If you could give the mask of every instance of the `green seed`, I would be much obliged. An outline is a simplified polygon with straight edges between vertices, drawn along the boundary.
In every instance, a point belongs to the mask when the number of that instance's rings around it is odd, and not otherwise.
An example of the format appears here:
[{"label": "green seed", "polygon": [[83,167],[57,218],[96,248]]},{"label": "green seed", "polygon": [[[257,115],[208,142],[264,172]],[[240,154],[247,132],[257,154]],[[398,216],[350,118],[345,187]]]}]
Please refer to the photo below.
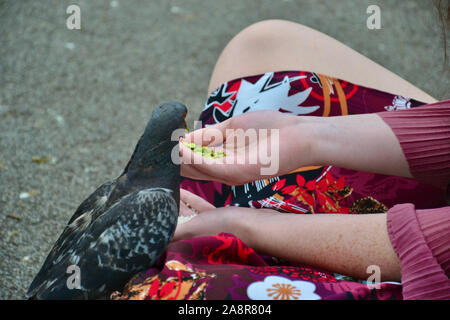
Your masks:
[{"label": "green seed", "polygon": [[202,154],[203,157],[215,159],[213,158],[222,158],[226,156],[226,155],[223,151],[219,151],[216,153],[210,148],[203,146],[198,146],[193,143],[183,142],[184,145],[189,148],[195,153]]}]

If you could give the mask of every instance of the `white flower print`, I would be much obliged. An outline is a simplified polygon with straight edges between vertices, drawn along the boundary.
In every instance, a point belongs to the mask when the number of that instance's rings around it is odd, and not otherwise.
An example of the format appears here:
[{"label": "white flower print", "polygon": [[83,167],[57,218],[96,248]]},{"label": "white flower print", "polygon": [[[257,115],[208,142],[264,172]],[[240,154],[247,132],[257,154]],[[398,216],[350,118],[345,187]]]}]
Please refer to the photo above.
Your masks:
[{"label": "white flower print", "polygon": [[286,278],[277,276],[267,276],[264,280],[252,283],[247,289],[247,294],[250,299],[255,300],[318,300],[322,298],[314,292],[316,288],[315,284],[303,280],[292,281]]}]

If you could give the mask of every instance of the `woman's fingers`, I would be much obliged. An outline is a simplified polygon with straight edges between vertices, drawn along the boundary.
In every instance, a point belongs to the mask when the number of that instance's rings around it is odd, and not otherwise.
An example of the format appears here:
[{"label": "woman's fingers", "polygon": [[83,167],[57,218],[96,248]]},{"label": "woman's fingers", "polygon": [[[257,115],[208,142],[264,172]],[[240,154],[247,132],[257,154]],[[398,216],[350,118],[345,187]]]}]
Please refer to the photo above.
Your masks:
[{"label": "woman's fingers", "polygon": [[217,146],[221,145],[225,142],[226,136],[226,129],[231,125],[231,119],[222,122],[211,126],[196,130],[185,135],[184,139],[186,142],[193,143],[200,146]]},{"label": "woman's fingers", "polygon": [[[259,169],[263,164],[260,154],[260,144],[268,142],[268,138],[265,136],[258,138],[258,132],[254,130],[250,131],[247,130],[249,126],[255,126],[259,128],[266,128],[273,124],[273,120],[283,116],[279,113],[255,112],[254,113],[242,114],[212,126],[200,129],[190,133],[185,136],[180,145],[181,165],[181,174],[186,177],[199,180],[213,180],[232,185],[240,185],[258,179],[262,173]],[[213,158],[206,156],[201,152],[194,152],[184,143],[193,143],[197,146],[206,146],[216,152],[220,150],[226,155],[223,157],[217,157]],[[233,131],[228,129],[239,129]]]},{"label": "woman's fingers", "polygon": [[197,215],[194,218],[184,223],[178,225],[173,240],[175,241],[187,238],[204,233],[208,228],[208,223],[205,224],[203,217],[203,212],[210,211],[217,208],[202,198],[184,189],[180,189],[180,211],[179,215],[183,217],[190,217],[188,216]]},{"label": "woman's fingers", "polygon": [[251,164],[245,162],[245,156],[243,157],[237,153],[226,151],[226,156],[222,158],[211,159],[196,153],[184,146],[180,147],[181,152],[181,175],[193,179],[199,180],[218,181],[230,185],[240,185],[254,180],[258,178],[259,166],[256,162]]},{"label": "woman's fingers", "polygon": [[179,145],[180,145],[179,151],[180,150],[181,163],[187,165],[205,165],[203,164],[211,165],[215,163],[218,163],[223,162],[219,159],[214,159],[206,157],[201,153],[195,152],[188,147],[184,144],[184,140],[181,140]]},{"label": "woman's fingers", "polygon": [[192,209],[188,207],[186,203],[182,201],[180,201],[180,205],[179,216],[182,217],[187,217],[191,216],[195,213]]},{"label": "woman's fingers", "polygon": [[210,210],[215,209],[215,206],[214,206],[204,199],[184,189],[180,189],[180,197],[181,201],[190,206],[196,211],[199,213]]},{"label": "woman's fingers", "polygon": [[193,152],[190,148],[186,147],[183,143],[180,143],[181,171],[182,176],[198,180],[210,180],[223,181],[226,175],[226,170],[224,166],[224,158],[213,159],[206,157],[199,153]]},{"label": "woman's fingers", "polygon": [[213,218],[212,220],[210,214],[214,211],[210,211],[198,215],[192,219],[185,223],[178,225],[174,234],[173,241],[176,241],[184,239],[188,239],[194,237],[206,235],[216,234],[219,232],[215,231],[215,223]]},{"label": "woman's fingers", "polygon": [[192,179],[197,180],[211,180],[212,177],[209,176],[196,169],[196,168],[190,165],[183,165],[182,163],[181,168],[181,176]]}]

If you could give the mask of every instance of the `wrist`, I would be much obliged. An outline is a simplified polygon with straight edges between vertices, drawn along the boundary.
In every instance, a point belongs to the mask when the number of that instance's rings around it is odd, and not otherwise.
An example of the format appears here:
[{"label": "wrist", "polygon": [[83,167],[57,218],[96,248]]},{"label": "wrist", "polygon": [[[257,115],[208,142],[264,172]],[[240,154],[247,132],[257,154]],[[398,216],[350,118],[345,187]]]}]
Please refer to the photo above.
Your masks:
[{"label": "wrist", "polygon": [[271,209],[240,208],[238,207],[227,217],[228,221],[226,223],[228,232],[233,234],[236,236],[246,244],[256,250],[264,251],[265,250],[264,246],[261,246],[261,239],[265,239],[268,235],[263,230],[267,231],[272,227],[274,222],[278,220],[280,216],[283,216],[284,214]]},{"label": "wrist", "polygon": [[301,159],[301,163],[296,167],[307,166],[324,165],[329,159],[325,156],[327,147],[327,141],[329,141],[330,133],[330,127],[329,118],[316,117],[306,116],[308,117],[300,116],[297,121],[296,132],[296,136],[301,138],[296,139],[295,156],[297,159]]},{"label": "wrist", "polygon": [[311,165],[331,165],[354,170],[389,175],[410,177],[409,168],[400,146],[396,137],[388,126],[375,114],[363,114],[359,115],[343,116],[323,118],[305,117],[303,126],[307,127],[311,133],[310,144],[310,157]]},{"label": "wrist", "polygon": [[251,208],[233,207],[232,211],[230,207],[226,207],[223,213],[224,213],[221,223],[223,224],[223,228],[224,232],[233,234],[243,241],[245,243],[250,246],[252,245],[248,242],[252,239],[251,233],[253,225],[254,227],[257,221],[255,221],[254,216],[257,214],[256,209]]}]

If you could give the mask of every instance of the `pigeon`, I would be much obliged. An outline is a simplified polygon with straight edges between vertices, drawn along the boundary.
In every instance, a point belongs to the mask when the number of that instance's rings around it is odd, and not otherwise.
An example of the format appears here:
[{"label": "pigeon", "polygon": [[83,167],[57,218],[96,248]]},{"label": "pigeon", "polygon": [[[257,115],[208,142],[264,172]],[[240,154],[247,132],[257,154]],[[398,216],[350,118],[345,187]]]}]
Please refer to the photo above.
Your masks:
[{"label": "pigeon", "polygon": [[172,138],[173,132],[185,132],[187,108],[178,102],[167,102],[156,107],[125,168],[119,177],[100,186],[78,207],[47,257],[43,265],[31,284],[26,295],[28,299],[108,299],[113,292],[120,290],[132,276],[154,265],[172,238],[177,224],[179,208],[180,167],[177,161],[173,161],[172,155],[177,155],[178,140]]}]

